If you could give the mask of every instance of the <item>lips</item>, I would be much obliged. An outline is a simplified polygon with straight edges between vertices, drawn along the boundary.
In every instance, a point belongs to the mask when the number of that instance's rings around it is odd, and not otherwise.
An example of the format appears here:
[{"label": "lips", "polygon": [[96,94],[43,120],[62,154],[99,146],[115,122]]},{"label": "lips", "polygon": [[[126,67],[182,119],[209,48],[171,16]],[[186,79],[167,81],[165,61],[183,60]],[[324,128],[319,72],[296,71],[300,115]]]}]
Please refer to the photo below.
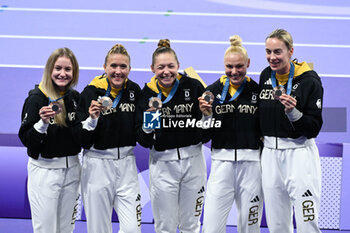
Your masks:
[{"label": "lips", "polygon": [[168,79],[166,80],[168,80],[174,77],[172,76],[161,76],[160,78],[164,80]]},{"label": "lips", "polygon": [[69,81],[69,78],[55,78],[56,82],[60,82],[58,83]]},{"label": "lips", "polygon": [[236,76],[229,76],[230,79],[235,80],[240,80],[242,77],[242,75],[236,75],[238,76],[234,75]]},{"label": "lips", "polygon": [[124,76],[112,76],[111,79],[111,81],[118,82],[120,82],[124,80]]},{"label": "lips", "polygon": [[281,63],[277,61],[271,62],[270,60],[269,64],[270,62],[270,66],[275,67],[276,67]]}]

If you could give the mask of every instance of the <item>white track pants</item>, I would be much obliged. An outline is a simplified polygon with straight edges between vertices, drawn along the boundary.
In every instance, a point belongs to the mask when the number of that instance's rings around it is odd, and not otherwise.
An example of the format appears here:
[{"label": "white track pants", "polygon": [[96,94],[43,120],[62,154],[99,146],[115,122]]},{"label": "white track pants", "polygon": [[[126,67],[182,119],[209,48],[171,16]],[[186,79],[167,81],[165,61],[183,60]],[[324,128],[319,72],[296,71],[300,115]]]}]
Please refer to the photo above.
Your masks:
[{"label": "white track pants", "polygon": [[259,161],[230,161],[212,160],[210,176],[208,182],[204,210],[203,233],[225,233],[227,220],[230,211],[234,201],[236,204],[238,215],[238,227],[237,229],[239,233],[259,233],[262,214],[263,201],[261,183],[261,169]]},{"label": "white track pants", "polygon": [[181,233],[199,233],[200,229],[200,219],[204,198],[206,182],[206,167],[204,158],[202,152],[199,155],[180,160],[162,161],[155,161],[151,156],[149,166],[150,174],[150,193],[153,212],[155,223],[155,231],[158,233],[177,233],[177,227]]},{"label": "white track pants", "polygon": [[141,232],[141,211],[140,192],[138,180],[138,175],[134,156],[128,156],[118,160],[112,159],[102,159],[84,156],[83,160],[82,181],[82,192],[85,214],[86,214],[88,231],[90,233],[112,233],[112,225],[111,220],[113,208],[115,209],[119,219],[120,225],[119,233],[136,233]]},{"label": "white track pants", "polygon": [[78,195],[80,180],[80,164],[69,168],[43,168],[28,162],[28,196],[31,208],[32,222],[34,233],[69,233],[73,232],[75,220]]},{"label": "white track pants", "polygon": [[270,233],[293,233],[293,206],[294,210],[298,233],[320,233],[318,226],[318,218],[320,202],[321,186],[321,168],[318,150],[315,144],[308,147],[278,150],[267,148],[263,148],[262,159],[262,177],[266,211],[267,221]]}]

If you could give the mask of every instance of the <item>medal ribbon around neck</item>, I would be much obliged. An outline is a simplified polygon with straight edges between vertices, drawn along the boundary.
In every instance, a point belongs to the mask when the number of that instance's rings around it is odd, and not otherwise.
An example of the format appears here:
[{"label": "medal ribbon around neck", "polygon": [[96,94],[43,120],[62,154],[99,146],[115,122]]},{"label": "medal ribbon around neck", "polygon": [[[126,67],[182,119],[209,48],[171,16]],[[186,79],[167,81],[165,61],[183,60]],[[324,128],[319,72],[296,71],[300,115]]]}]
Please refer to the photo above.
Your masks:
[{"label": "medal ribbon around neck", "polygon": [[56,99],[52,99],[49,97],[48,96],[49,100],[49,104],[53,102],[56,102],[64,98],[67,94],[64,95]]},{"label": "medal ribbon around neck", "polygon": [[[290,95],[292,88],[292,81],[294,76],[294,72],[295,68],[293,63],[291,61],[290,63],[290,71],[288,77],[287,87],[286,94],[289,95]],[[276,81],[276,71],[272,71],[271,74],[271,79],[272,87],[275,88],[277,86]],[[283,85],[278,85],[281,86],[283,87]]]},{"label": "medal ribbon around neck", "polygon": [[[175,94],[177,89],[179,85],[179,81],[176,77],[174,85],[171,90],[167,98],[161,103],[165,104],[171,100]],[[157,83],[157,87],[159,91],[158,95],[156,96],[160,99],[161,99],[162,93],[162,92],[159,86],[158,81]]]},{"label": "medal ribbon around neck", "polygon": [[[124,84],[123,84],[121,89],[116,97],[113,102],[112,107],[112,108],[116,108],[116,107],[118,104],[122,96],[122,95],[124,88],[123,89]],[[108,87],[105,94],[106,97],[109,97],[111,90],[112,89],[110,84],[107,78],[105,79],[107,79]]]},{"label": "medal ribbon around neck", "polygon": [[[220,104],[224,103],[228,92],[230,83],[230,80],[227,76],[225,84],[222,91],[220,100]],[[243,90],[247,80],[246,77],[245,77],[242,83],[239,87],[235,93],[230,99],[228,102],[230,102],[234,100],[240,95]]]},{"label": "medal ribbon around neck", "polygon": [[45,95],[47,96],[49,100],[49,104],[53,102],[56,102],[62,99],[68,95],[67,93],[60,97],[56,99],[52,99],[52,98],[48,96],[41,86],[41,85],[40,83],[39,88],[44,94]]}]

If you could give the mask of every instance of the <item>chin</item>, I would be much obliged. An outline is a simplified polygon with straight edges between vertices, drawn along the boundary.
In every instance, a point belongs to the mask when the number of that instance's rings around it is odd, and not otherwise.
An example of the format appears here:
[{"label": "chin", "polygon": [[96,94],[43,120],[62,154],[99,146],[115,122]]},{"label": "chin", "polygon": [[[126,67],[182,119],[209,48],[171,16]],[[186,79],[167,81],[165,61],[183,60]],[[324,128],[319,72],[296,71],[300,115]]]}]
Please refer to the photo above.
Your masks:
[{"label": "chin", "polygon": [[123,84],[124,83],[116,83],[118,84],[114,83],[113,84],[113,88],[121,88]]},{"label": "chin", "polygon": [[176,79],[170,79],[172,80],[168,80],[164,82],[164,79],[162,83],[161,81],[160,84],[164,87],[168,88],[172,86],[175,80]]},{"label": "chin", "polygon": [[240,80],[234,79],[236,80],[230,80],[230,83],[234,85],[238,85],[242,83],[243,82],[243,78],[238,79]]}]

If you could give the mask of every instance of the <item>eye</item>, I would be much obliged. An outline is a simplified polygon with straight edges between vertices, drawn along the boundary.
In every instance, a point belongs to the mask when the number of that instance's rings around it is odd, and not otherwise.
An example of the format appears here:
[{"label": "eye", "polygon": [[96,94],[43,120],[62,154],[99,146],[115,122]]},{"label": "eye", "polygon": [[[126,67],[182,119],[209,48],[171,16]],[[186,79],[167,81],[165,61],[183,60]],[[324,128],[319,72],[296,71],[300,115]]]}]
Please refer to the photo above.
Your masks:
[{"label": "eye", "polygon": [[267,55],[271,54],[271,51],[267,49],[266,50],[266,54],[269,54]]},{"label": "eye", "polygon": [[128,66],[126,64],[122,64],[119,66],[123,69],[126,69]]},{"label": "eye", "polygon": [[231,69],[233,68],[233,66],[229,64],[228,65],[227,63],[226,68]]},{"label": "eye", "polygon": [[61,71],[61,66],[55,66],[55,70],[59,71],[60,69]]},{"label": "eye", "polygon": [[280,55],[282,52],[283,51],[279,49],[273,52],[277,55]]},{"label": "eye", "polygon": [[109,67],[116,68],[117,66],[117,64],[113,63],[109,65],[111,66]]},{"label": "eye", "polygon": [[70,67],[66,67],[65,70],[67,72],[69,72],[73,69]]}]

